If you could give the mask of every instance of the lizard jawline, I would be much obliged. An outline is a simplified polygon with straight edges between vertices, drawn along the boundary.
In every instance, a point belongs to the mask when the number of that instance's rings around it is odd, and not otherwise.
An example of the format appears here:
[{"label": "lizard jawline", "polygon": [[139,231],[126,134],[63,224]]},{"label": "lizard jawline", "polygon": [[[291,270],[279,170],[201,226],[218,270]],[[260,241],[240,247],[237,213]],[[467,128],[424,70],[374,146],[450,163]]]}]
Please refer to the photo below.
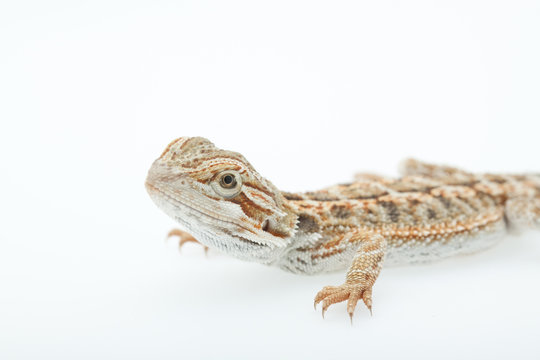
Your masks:
[{"label": "lizard jawline", "polygon": [[[168,194],[152,184],[147,182],[146,185],[149,190],[156,192],[160,196],[166,199],[166,201],[180,206],[188,209],[204,217],[206,217],[214,221],[236,226],[243,230],[251,233],[256,234],[253,230],[248,228],[241,224],[231,221],[222,219],[211,215],[188,204],[179,200],[176,198]],[[269,246],[266,244],[257,242],[237,235],[236,238],[243,241],[258,247],[263,246]],[[178,218],[175,215],[174,218]]]}]

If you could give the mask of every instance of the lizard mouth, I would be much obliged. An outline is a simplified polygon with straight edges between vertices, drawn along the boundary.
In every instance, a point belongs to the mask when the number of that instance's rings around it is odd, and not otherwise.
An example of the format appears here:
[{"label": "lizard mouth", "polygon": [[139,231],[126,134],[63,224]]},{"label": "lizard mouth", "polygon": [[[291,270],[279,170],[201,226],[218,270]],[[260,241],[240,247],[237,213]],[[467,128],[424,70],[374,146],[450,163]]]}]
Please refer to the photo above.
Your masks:
[{"label": "lizard mouth", "polygon": [[[186,208],[200,216],[209,218],[214,221],[222,223],[239,227],[243,230],[256,235],[258,234],[251,229],[242,224],[214,216],[193,206],[186,202],[180,200],[172,196],[166,192],[147,181],[146,180],[145,185],[152,198],[156,194],[162,197],[168,202],[178,206]],[[242,242],[246,243],[260,247],[267,246],[266,244],[254,241],[238,235],[230,235]]]}]

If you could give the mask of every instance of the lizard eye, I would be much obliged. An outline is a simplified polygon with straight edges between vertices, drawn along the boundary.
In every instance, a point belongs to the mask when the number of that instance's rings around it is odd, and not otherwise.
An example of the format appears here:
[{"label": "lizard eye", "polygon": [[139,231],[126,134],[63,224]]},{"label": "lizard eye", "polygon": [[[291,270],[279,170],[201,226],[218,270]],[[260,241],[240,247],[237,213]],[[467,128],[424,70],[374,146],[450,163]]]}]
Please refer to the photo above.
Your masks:
[{"label": "lizard eye", "polygon": [[226,173],[220,177],[220,183],[221,187],[229,189],[230,188],[234,188],[236,185],[236,180],[234,174]]},{"label": "lizard eye", "polygon": [[212,186],[214,190],[218,194],[226,198],[231,198],[239,194],[241,189],[242,183],[242,179],[240,175],[235,171],[229,170],[231,171],[225,171],[219,174],[216,178],[216,180],[212,182]]}]

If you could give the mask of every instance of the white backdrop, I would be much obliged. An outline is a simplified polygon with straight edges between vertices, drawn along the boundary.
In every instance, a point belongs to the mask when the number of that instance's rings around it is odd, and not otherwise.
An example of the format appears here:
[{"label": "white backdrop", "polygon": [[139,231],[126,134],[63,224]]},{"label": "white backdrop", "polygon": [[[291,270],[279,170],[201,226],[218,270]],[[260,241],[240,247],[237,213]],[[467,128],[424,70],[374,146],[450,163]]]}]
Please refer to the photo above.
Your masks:
[{"label": "white backdrop", "polygon": [[189,243],[180,255],[173,244],[164,244],[164,235],[175,225],[149,199],[143,185],[147,169],[171,139],[181,136],[205,136],[224,148],[239,151],[266,177],[283,190],[308,190],[349,180],[354,172],[362,170],[396,175],[396,164],[409,155],[430,161],[458,165],[473,171],[540,172],[540,66],[540,4],[532,1],[285,1],[87,1],[2,1],[0,11],[0,359],[51,359],[306,358],[467,358],[540,358],[540,232],[510,236],[486,253],[423,266],[384,269],[374,289],[374,316],[360,305],[352,327],[343,304],[332,306],[324,320],[312,307],[313,296],[325,285],[342,283],[344,273],[304,277],[233,259],[213,251],[206,259],[201,248]]}]

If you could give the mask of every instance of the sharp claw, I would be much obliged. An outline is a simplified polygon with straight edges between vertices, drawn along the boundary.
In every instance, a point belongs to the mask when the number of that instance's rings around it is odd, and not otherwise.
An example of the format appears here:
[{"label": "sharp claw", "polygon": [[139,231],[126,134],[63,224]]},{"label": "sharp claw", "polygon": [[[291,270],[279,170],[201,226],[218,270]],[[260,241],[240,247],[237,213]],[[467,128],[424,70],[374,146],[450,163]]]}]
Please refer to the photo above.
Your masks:
[{"label": "sharp claw", "polygon": [[174,232],[174,230],[171,230],[166,236],[164,240],[167,243],[170,239],[172,237],[176,235]]},{"label": "sharp claw", "polygon": [[331,305],[347,300],[347,310],[352,326],[353,322],[354,312],[359,300],[362,299],[372,316],[371,288],[366,289],[359,284],[355,289],[348,285],[344,285],[339,287],[326,287],[317,294],[314,300],[314,309],[317,309],[318,302],[322,302],[322,317],[324,318],[326,312]]},{"label": "sharp claw", "polygon": [[372,307],[371,302],[365,302],[365,304],[369,311],[371,316],[373,315],[372,312]]},{"label": "sharp claw", "polygon": [[180,253],[182,249],[182,248],[187,241],[186,241],[183,239],[181,239],[178,244],[178,247]]},{"label": "sharp claw", "polygon": [[167,237],[168,238],[172,237],[173,236],[180,236],[180,233],[178,229],[172,229],[172,230],[168,232]]}]

